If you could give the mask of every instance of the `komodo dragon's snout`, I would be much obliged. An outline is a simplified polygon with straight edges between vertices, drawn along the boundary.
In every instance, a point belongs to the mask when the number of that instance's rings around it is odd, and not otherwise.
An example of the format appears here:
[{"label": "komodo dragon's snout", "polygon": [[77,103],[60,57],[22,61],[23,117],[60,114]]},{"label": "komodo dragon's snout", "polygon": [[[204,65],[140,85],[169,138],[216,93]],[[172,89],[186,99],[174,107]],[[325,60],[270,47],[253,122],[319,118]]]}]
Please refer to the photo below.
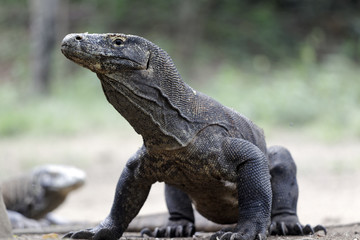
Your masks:
[{"label": "komodo dragon's snout", "polygon": [[97,73],[108,74],[122,70],[145,70],[148,68],[150,59],[150,52],[145,43],[144,45],[145,40],[140,38],[122,34],[94,34],[83,33],[79,34],[68,34],[63,40],[61,46],[61,50],[66,57],[79,64]]}]

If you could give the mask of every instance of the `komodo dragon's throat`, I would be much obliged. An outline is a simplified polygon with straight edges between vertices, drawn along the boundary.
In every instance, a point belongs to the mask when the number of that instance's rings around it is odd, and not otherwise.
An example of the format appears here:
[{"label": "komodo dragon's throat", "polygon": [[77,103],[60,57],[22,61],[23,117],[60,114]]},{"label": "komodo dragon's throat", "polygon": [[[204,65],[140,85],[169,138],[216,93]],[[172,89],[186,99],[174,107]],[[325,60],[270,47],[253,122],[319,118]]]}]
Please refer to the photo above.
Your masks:
[{"label": "komodo dragon's throat", "polygon": [[95,228],[67,234],[65,237],[78,238],[100,238],[117,239],[123,234],[131,220],[136,216],[146,199],[152,184],[157,181],[165,181],[166,200],[170,215],[168,225],[152,232],[146,229],[142,233],[157,237],[191,236],[195,230],[192,203],[201,214],[216,223],[238,223],[232,230],[220,231],[213,235],[211,239],[265,239],[267,231],[272,234],[306,234],[325,229],[319,225],[314,228],[301,225],[296,214],[298,191],[296,180],[296,167],[290,154],[285,148],[279,147],[266,148],[263,131],[245,117],[201,93],[195,91],[184,83],[169,55],[150,41],[137,36],[121,34],[69,34],[64,38],[61,49],[66,57],[96,73],[101,82],[106,98],[143,138],[144,145],[128,162],[119,179],[113,205],[108,217]]}]

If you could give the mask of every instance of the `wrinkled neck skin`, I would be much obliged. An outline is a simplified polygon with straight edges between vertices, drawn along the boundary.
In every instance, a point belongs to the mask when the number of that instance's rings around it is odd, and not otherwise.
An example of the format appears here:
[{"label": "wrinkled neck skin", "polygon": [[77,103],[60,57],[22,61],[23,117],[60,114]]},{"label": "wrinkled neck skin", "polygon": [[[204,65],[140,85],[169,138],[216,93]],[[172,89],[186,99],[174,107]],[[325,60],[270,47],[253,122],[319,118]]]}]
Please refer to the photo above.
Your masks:
[{"label": "wrinkled neck skin", "polygon": [[191,116],[192,111],[190,102],[193,102],[196,96],[196,92],[183,82],[175,66],[169,56],[162,50],[154,46],[150,54],[149,64],[147,70],[122,71],[109,74],[97,74],[102,84],[104,92],[108,100],[114,107],[131,125],[137,133],[142,135],[145,145],[149,150],[164,149],[171,150],[180,148],[186,146],[195,135],[194,122]]}]

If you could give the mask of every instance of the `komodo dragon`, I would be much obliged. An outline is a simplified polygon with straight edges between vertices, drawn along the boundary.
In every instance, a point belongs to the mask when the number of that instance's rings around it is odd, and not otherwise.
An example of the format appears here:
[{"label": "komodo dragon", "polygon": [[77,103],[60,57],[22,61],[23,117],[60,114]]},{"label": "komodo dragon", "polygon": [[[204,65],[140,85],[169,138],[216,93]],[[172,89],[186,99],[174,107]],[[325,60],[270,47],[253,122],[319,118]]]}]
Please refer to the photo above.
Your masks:
[{"label": "komodo dragon", "polygon": [[183,81],[173,62],[167,53],[151,42],[141,37],[122,34],[83,34],[68,34],[62,41],[61,50],[66,57],[78,64],[95,72],[100,80],[106,98],[143,138],[143,146],[130,158],[123,171],[117,184],[114,201],[109,215],[96,227],[66,234],[64,237],[79,239],[116,239],[120,238],[130,222],[138,213],[146,200],[152,184],[157,181],[166,183],[166,200],[170,216],[167,226],[160,228],[153,232],[143,231],[155,237],[170,237],[191,236],[195,231],[192,204],[206,218],[217,223],[236,223],[235,228],[222,230],[212,235],[211,239],[266,239],[267,231],[271,234],[291,235],[296,234],[309,234],[326,229],[319,225],[313,228],[309,225],[304,226],[300,224],[296,212],[298,189],[296,178],[296,166],[289,152],[284,147],[266,147],[263,131],[244,116],[222,105],[213,99],[194,90]]},{"label": "komodo dragon", "polygon": [[85,180],[85,172],[72,166],[60,165],[43,165],[33,169],[32,171],[9,179],[0,183],[1,191],[11,224],[13,228],[24,228],[28,227],[35,228],[45,226],[52,224],[58,224],[58,220],[51,215],[48,214],[64,202],[68,194],[72,191],[82,186]]}]

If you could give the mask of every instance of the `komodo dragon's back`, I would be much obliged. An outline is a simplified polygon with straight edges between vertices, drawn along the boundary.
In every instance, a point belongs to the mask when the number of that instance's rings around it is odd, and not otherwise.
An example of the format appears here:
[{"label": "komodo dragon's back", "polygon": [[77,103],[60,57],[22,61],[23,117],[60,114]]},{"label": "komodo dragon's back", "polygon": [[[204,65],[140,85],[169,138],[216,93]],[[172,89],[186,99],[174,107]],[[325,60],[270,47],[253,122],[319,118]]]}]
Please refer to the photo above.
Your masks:
[{"label": "komodo dragon's back", "polygon": [[272,234],[306,234],[325,229],[317,225],[314,230],[310,225],[302,226],[299,222],[296,212],[298,192],[296,180],[296,166],[290,154],[285,148],[277,147],[267,148],[262,130],[245,117],[226,107],[209,97],[194,90],[183,81],[173,62],[167,53],[150,41],[138,36],[112,33],[106,34],[86,34],[69,34],[63,40],[61,50],[67,58],[96,73],[101,83],[105,95],[110,104],[129,122],[136,132],[142,136],[144,144],[127,163],[118,182],[114,201],[109,215],[95,228],[68,233],[65,237],[80,239],[116,239],[120,238],[130,222],[137,214],[147,198],[151,185],[157,181],[164,181],[166,200],[170,216],[167,226],[142,233],[157,237],[178,237],[191,236],[195,232],[192,202],[201,214],[209,219],[218,223],[237,223],[234,228],[215,233],[210,239],[235,240],[265,239],[267,231]]},{"label": "komodo dragon's back", "polygon": [[207,126],[212,125],[217,125],[222,127],[228,131],[230,136],[236,138],[240,138],[246,140],[259,147],[260,150],[266,154],[266,145],[263,130],[256,125],[249,119],[236,111],[225,106],[221,104],[215,100],[204,94],[198,92],[194,102],[189,104],[190,106],[194,105],[193,115],[194,119],[201,119],[201,121],[206,122]]}]

